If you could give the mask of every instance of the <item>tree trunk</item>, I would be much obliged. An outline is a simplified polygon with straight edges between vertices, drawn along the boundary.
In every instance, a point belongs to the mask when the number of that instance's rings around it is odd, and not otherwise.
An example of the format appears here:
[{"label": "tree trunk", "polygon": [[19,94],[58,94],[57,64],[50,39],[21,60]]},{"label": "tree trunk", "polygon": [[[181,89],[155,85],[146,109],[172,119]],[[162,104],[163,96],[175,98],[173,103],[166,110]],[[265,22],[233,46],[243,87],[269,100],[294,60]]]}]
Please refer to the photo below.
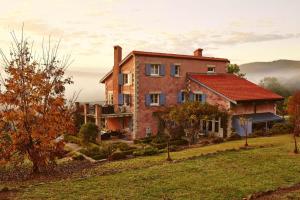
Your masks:
[{"label": "tree trunk", "polygon": [[168,158],[167,156],[167,161],[172,161],[171,157],[170,156],[170,142],[168,138],[167,147],[167,154]]},{"label": "tree trunk", "polygon": [[246,138],[245,143],[245,147],[248,147],[248,134],[246,130],[245,135],[245,140]]},{"label": "tree trunk", "polygon": [[297,154],[299,153],[297,143],[296,136],[296,132],[294,132],[294,146],[295,144],[294,149],[294,153]]}]

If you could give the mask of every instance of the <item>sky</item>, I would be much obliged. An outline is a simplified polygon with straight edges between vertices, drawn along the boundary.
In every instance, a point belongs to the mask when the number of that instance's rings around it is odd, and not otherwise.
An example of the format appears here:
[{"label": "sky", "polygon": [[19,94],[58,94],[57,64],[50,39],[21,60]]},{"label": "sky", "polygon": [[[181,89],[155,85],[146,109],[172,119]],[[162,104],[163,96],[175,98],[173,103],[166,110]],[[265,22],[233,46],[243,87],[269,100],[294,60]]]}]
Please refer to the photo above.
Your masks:
[{"label": "sky", "polygon": [[53,43],[61,39],[60,51],[61,55],[71,54],[73,62],[68,69],[72,71],[89,72],[100,76],[110,70],[113,64],[113,45],[120,45],[123,49],[123,57],[133,50],[149,51],[188,54],[192,54],[196,48],[204,48],[203,55],[228,58],[233,63],[240,64],[257,61],[269,61],[283,59],[300,60],[300,0],[294,0],[194,0],[84,0],[0,0],[0,48],[8,52],[11,37],[10,32],[15,31],[19,36],[23,22],[25,35],[34,42],[36,48],[40,50],[42,40],[50,36]]}]

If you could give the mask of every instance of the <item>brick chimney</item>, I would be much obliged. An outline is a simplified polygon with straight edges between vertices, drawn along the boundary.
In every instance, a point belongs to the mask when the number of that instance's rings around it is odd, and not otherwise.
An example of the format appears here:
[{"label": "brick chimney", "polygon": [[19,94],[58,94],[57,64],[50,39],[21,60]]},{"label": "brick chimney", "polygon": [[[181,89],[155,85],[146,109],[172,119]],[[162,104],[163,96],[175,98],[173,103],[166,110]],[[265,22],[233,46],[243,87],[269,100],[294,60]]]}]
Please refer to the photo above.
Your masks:
[{"label": "brick chimney", "polygon": [[114,58],[113,75],[113,104],[115,105],[115,109],[117,109],[118,101],[118,95],[120,92],[121,87],[120,89],[118,78],[120,71],[119,65],[122,59],[122,48],[119,46],[114,46]]},{"label": "brick chimney", "polygon": [[194,56],[201,57],[202,57],[202,53],[203,49],[199,48],[194,51]]}]

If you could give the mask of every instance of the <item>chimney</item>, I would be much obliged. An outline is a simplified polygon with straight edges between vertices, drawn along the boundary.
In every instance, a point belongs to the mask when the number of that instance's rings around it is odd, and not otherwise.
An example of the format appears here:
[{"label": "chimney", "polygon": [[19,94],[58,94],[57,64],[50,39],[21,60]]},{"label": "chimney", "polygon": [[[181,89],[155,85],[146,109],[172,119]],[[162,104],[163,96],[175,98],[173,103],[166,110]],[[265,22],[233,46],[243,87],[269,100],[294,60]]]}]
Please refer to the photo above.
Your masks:
[{"label": "chimney", "polygon": [[122,59],[122,48],[119,46],[114,46],[114,58],[113,75],[113,103],[115,106],[115,110],[117,110],[118,101],[118,97],[121,89],[119,85],[119,76],[120,70],[119,65]]},{"label": "chimney", "polygon": [[117,45],[118,46],[114,46],[114,67],[117,66],[119,66],[119,64],[122,58],[122,49],[121,47]]},{"label": "chimney", "polygon": [[201,57],[202,57],[202,53],[203,49],[199,48],[194,51],[194,56]]}]

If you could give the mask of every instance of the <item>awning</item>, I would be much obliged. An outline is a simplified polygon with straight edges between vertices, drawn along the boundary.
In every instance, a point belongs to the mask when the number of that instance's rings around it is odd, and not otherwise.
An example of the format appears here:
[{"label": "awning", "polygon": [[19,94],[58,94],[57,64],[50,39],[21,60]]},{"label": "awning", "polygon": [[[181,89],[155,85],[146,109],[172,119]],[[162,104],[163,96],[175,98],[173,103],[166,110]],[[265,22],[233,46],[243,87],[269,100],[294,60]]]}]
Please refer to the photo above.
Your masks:
[{"label": "awning", "polygon": [[268,113],[257,113],[253,114],[239,115],[233,116],[234,118],[245,117],[251,119],[252,123],[271,122],[269,121],[282,121],[283,119],[283,118],[275,114],[267,112]]}]

